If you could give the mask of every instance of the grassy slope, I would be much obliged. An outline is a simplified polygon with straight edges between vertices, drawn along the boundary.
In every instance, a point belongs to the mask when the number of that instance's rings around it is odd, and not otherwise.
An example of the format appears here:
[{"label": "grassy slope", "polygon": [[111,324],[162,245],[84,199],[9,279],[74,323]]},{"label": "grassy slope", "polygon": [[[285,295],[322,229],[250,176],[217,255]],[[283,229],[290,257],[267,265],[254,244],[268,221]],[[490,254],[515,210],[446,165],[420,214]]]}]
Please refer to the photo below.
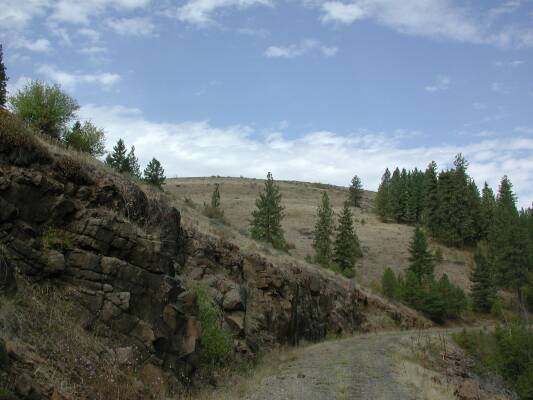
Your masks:
[{"label": "grassy slope", "polygon": [[[263,180],[236,178],[205,177],[207,178],[183,178],[169,179],[164,190],[173,197],[173,202],[182,212],[184,223],[196,225],[200,230],[224,236],[246,249],[258,249],[271,254],[271,249],[253,241],[247,236],[250,214],[255,206],[255,199],[263,188]],[[381,222],[372,211],[372,204],[375,193],[366,191],[364,195],[362,208],[355,210],[354,215],[357,232],[365,255],[359,262],[358,279],[363,285],[373,287],[378,282],[385,268],[389,267],[396,271],[403,271],[408,264],[408,247],[414,228],[404,225]],[[283,222],[287,240],[295,246],[290,255],[303,262],[307,254],[312,255],[312,232],[315,221],[316,208],[320,200],[323,191],[327,190],[336,214],[340,211],[347,194],[347,188],[309,183],[279,181],[279,185],[282,193],[286,216]],[[451,281],[468,290],[469,281],[468,276],[473,264],[471,252],[442,247],[443,261],[436,266],[436,274],[448,273]],[[220,183],[221,200],[229,226],[210,223],[208,219],[199,215],[204,202],[209,202],[215,183]],[[437,245],[433,243],[432,247],[436,249]]]}]

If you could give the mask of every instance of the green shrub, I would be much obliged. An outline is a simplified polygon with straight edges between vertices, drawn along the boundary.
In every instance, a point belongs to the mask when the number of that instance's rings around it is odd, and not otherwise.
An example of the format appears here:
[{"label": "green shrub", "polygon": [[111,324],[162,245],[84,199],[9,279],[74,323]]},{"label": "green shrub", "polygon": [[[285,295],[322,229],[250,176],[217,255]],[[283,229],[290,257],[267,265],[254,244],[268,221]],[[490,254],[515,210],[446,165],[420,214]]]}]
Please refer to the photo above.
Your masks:
[{"label": "green shrub", "polygon": [[487,333],[481,332],[464,332],[454,336],[454,340],[479,362],[480,369],[493,371],[499,373],[517,393],[521,400],[533,400],[533,331],[524,324],[512,323],[504,326],[498,326],[494,332]]},{"label": "green shrub", "polygon": [[26,122],[32,125],[39,131],[55,139],[60,140],[68,123],[74,118],[75,114],[79,107],[76,101],[71,97],[62,91],[58,85],[51,85],[37,81],[32,81],[8,99],[10,107],[17,116]]},{"label": "green shrub", "polygon": [[66,145],[77,150],[91,155],[96,157],[101,156],[105,153],[105,135],[103,130],[97,127],[87,120],[83,125],[78,120],[71,129],[67,131],[63,138]]},{"label": "green shrub", "polygon": [[197,296],[198,316],[201,326],[202,357],[205,363],[212,366],[221,366],[230,360],[233,354],[232,337],[230,333],[223,329],[222,325],[223,317],[220,309],[213,301],[210,297],[205,287],[198,285],[193,288]]}]

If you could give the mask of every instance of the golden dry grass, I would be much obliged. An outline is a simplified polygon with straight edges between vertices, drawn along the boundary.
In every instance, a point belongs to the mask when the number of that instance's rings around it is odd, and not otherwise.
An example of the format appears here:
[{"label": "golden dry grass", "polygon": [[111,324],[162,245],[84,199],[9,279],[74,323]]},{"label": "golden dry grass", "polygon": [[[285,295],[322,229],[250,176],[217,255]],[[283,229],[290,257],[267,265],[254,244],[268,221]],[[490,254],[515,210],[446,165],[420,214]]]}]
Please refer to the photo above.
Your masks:
[{"label": "golden dry grass", "polygon": [[[268,255],[280,258],[289,258],[305,261],[306,255],[313,255],[312,242],[312,233],[315,220],[316,209],[323,191],[327,190],[334,210],[338,214],[347,195],[347,188],[312,183],[279,181],[286,216],[283,222],[287,241],[295,246],[290,252],[290,256],[286,256],[260,243],[255,242],[248,236],[250,215],[255,206],[255,200],[265,184],[263,180],[243,178],[199,177],[168,179],[164,191],[172,196],[174,204],[181,210],[185,225],[193,225],[201,231],[224,237],[247,250],[258,250]],[[372,211],[372,204],[375,193],[365,191],[362,208],[354,209],[354,223],[365,255],[359,262],[357,278],[361,284],[372,288],[378,286],[383,272],[388,266],[397,272],[404,270],[408,264],[408,247],[413,231],[412,226],[381,222]],[[473,264],[471,252],[448,248],[432,243],[433,250],[440,246],[444,258],[436,267],[437,276],[447,272],[451,281],[463,288],[468,289],[469,285],[468,275]],[[216,182],[220,184],[221,202],[228,225],[216,224],[200,214],[203,204],[208,203]]]}]

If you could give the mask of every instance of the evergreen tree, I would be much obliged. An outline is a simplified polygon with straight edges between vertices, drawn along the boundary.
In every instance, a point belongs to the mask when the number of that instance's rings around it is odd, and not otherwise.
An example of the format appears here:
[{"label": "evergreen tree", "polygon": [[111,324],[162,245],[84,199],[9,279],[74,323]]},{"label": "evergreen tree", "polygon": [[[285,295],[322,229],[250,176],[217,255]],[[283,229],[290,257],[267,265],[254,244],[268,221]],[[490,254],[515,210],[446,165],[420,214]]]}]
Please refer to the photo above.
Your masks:
[{"label": "evergreen tree", "polygon": [[390,206],[391,216],[392,220],[398,222],[400,218],[402,210],[402,206],[401,201],[403,188],[402,187],[401,174],[399,168],[396,168],[393,172],[390,183]]},{"label": "evergreen tree", "polygon": [[493,190],[489,186],[485,181],[484,187],[482,191],[481,202],[480,225],[480,240],[488,240],[489,234],[494,217],[496,205],[496,202]]},{"label": "evergreen tree", "polygon": [[334,246],[334,260],[341,269],[346,272],[350,271],[353,272],[355,265],[357,259],[363,255],[360,246],[359,241],[354,229],[353,218],[348,202],[345,202],[344,206],[339,218],[337,229],[337,233]]},{"label": "evergreen tree", "polygon": [[362,199],[363,193],[364,192],[360,178],[356,175],[352,178],[351,185],[349,188],[349,200],[352,206],[355,207],[360,207]]},{"label": "evergreen tree", "polygon": [[402,301],[416,309],[420,309],[424,302],[424,292],[416,273],[409,269],[408,269],[405,275],[401,291]]},{"label": "evergreen tree", "polygon": [[521,270],[521,249],[517,248],[518,240],[519,215],[516,206],[516,198],[512,190],[512,184],[508,177],[504,176],[501,181],[497,198],[493,223],[489,235],[490,254],[497,273],[497,277],[501,286],[514,289],[518,293],[524,281],[524,277]]},{"label": "evergreen tree", "polygon": [[221,186],[217,183],[215,183],[215,188],[212,194],[211,201],[211,207],[214,209],[220,209],[221,205],[221,200],[219,186]]},{"label": "evergreen tree", "polygon": [[438,188],[437,165],[433,160],[428,166],[424,174],[423,191],[423,206],[422,219],[430,234],[435,237],[438,235],[439,219],[438,217],[439,213],[439,192]]},{"label": "evergreen tree", "polygon": [[387,221],[391,216],[391,204],[390,195],[391,175],[389,169],[387,168],[382,176],[381,180],[375,200],[375,208],[376,212],[379,216],[382,221]]},{"label": "evergreen tree", "polygon": [[210,205],[204,203],[204,209],[203,214],[210,218],[214,218],[223,221],[224,212],[221,207],[220,186],[218,183],[215,183],[215,187],[212,194],[211,199]]},{"label": "evergreen tree", "polygon": [[257,209],[252,212],[251,230],[251,234],[254,239],[271,243],[274,248],[283,249],[287,248],[281,223],[284,216],[283,212],[284,208],[281,204],[281,194],[278,187],[275,183],[271,173],[268,172],[264,190],[256,201],[256,205]]},{"label": "evergreen tree", "polygon": [[332,236],[334,232],[334,214],[327,192],[323,192],[321,204],[319,206],[317,210],[317,220],[315,225],[313,246],[316,253],[316,261],[323,266],[327,266],[330,264],[332,257]]},{"label": "evergreen tree", "polygon": [[6,69],[3,60],[3,48],[1,44],[0,45],[0,109],[1,109],[5,108],[7,99],[7,84],[8,78],[6,73]]},{"label": "evergreen tree", "polygon": [[382,285],[382,291],[385,296],[390,299],[397,299],[399,290],[398,286],[398,282],[396,276],[393,271],[388,267],[384,272],[382,276],[381,287]]},{"label": "evergreen tree", "polygon": [[433,280],[434,261],[433,257],[428,248],[427,240],[425,235],[418,225],[415,229],[413,237],[409,249],[410,254],[409,261],[410,261],[409,270],[414,273],[420,284],[424,285]]},{"label": "evergreen tree", "polygon": [[407,219],[408,223],[422,223],[423,200],[424,180],[424,173],[415,168],[412,172],[408,173],[409,189],[409,193],[407,207]]},{"label": "evergreen tree", "polygon": [[125,144],[123,140],[119,139],[117,143],[113,148],[113,152],[108,155],[105,160],[106,164],[114,168],[119,172],[125,172],[128,168],[127,156],[126,154],[127,152]]},{"label": "evergreen tree", "polygon": [[400,174],[399,199],[398,208],[396,214],[397,221],[401,223],[409,223],[409,211],[408,207],[410,194],[409,187],[409,183],[410,177],[405,168],[403,168]]},{"label": "evergreen tree", "polygon": [[139,179],[141,179],[141,172],[140,165],[138,159],[135,154],[135,148],[136,147],[132,146],[126,158],[126,161],[124,167],[124,172],[126,172]]},{"label": "evergreen tree", "polygon": [[475,266],[471,274],[470,279],[472,283],[471,293],[474,309],[481,312],[490,312],[494,301],[495,289],[492,278],[490,267],[487,259],[480,248],[478,247],[474,256]]},{"label": "evergreen tree", "polygon": [[157,159],[153,158],[148,164],[144,171],[144,180],[148,183],[162,190],[162,186],[165,182],[166,178],[164,175],[164,170],[160,163]]}]

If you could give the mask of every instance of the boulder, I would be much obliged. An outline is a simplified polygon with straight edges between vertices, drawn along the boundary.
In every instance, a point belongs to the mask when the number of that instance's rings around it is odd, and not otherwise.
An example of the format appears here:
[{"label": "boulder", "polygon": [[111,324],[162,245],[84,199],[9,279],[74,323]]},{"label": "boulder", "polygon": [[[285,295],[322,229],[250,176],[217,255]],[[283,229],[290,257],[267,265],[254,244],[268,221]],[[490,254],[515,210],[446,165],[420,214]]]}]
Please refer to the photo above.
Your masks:
[{"label": "boulder", "polygon": [[225,310],[244,310],[244,304],[243,304],[239,288],[235,287],[227,292],[224,296],[222,305]]}]

